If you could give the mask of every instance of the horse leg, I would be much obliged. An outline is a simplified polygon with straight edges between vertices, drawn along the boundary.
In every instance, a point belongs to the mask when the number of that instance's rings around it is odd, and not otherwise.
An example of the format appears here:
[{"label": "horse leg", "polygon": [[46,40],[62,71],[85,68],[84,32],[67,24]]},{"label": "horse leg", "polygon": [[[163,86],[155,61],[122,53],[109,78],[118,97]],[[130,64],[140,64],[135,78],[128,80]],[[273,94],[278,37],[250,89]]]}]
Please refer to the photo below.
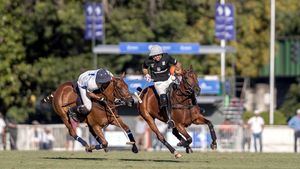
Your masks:
[{"label": "horse leg", "polygon": [[188,146],[192,143],[192,139],[191,137],[188,133],[183,125],[179,124],[176,126],[176,127],[181,134],[186,138],[186,141],[183,142],[182,146],[186,148],[186,153],[191,153],[193,152],[190,146]]},{"label": "horse leg", "polygon": [[212,150],[218,149],[217,148],[217,143],[216,141],[217,139],[213,125],[209,120],[203,117],[201,117],[197,118],[194,122],[194,124],[198,124],[196,125],[203,124],[207,124],[208,127],[211,135],[212,141],[211,145],[210,145]]},{"label": "horse leg", "polygon": [[146,118],[143,116],[146,121],[151,129],[156,135],[158,140],[160,140],[169,150],[172,154],[175,154],[175,158],[180,158],[182,155],[175,151],[175,149],[166,141],[164,137],[159,131],[155,123],[153,118],[149,116],[146,117]]},{"label": "horse leg", "polygon": [[95,136],[96,140],[101,144],[94,146],[96,147],[91,147],[94,149],[99,149],[103,148],[105,152],[108,152],[108,143],[104,136],[104,134],[101,127],[98,125],[94,125],[93,127],[92,125],[92,130],[93,130],[96,136],[96,138]]},{"label": "horse leg", "polygon": [[76,140],[82,144],[82,146],[84,146],[86,151],[88,152],[92,152],[91,148],[90,147],[85,140],[84,141],[81,137],[77,136],[76,132],[72,126],[72,124],[70,124],[69,120],[66,116],[65,118],[62,118],[62,119],[64,123],[68,129],[69,130],[69,134]]},{"label": "horse leg", "polygon": [[89,125],[88,124],[89,130],[90,132],[99,144],[97,145],[90,145],[92,150],[93,149],[99,150],[103,148],[101,139],[100,139],[98,135],[97,137],[97,135],[94,131],[92,127]]},{"label": "horse leg", "polygon": [[132,144],[132,149],[131,149],[133,153],[138,153],[138,149],[135,143],[136,143],[136,142],[132,133],[128,126],[126,125],[120,117],[117,117],[112,123],[112,124],[121,128],[124,129],[124,130],[126,133],[129,139]]},{"label": "horse leg", "polygon": [[178,128],[173,128],[172,130],[172,134],[181,142],[177,143],[177,146],[183,146],[183,144],[186,140],[180,135],[177,129]]}]

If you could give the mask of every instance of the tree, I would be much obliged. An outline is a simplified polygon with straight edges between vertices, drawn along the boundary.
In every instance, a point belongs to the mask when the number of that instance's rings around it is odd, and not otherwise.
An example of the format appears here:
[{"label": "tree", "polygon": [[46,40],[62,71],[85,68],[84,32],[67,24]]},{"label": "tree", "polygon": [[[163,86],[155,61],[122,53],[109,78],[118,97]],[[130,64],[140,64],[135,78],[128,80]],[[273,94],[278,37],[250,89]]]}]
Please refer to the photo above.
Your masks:
[{"label": "tree", "polygon": [[286,96],[286,100],[280,108],[281,112],[285,112],[284,113],[287,118],[294,116],[296,112],[296,110],[300,108],[300,84],[292,84]]}]

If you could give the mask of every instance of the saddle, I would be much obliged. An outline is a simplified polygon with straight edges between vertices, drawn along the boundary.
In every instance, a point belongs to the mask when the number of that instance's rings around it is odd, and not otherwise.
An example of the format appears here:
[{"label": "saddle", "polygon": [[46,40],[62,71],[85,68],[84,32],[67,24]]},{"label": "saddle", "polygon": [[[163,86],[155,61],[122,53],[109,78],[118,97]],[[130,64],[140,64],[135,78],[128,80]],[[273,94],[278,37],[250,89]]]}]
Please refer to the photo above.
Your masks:
[{"label": "saddle", "polygon": [[[79,88],[77,82],[78,81],[73,81],[72,83],[73,91],[77,94],[76,105],[78,106],[83,105],[83,102],[80,95]],[[101,102],[92,100],[93,105],[91,106],[95,106],[99,109],[109,112],[110,116],[112,114],[108,111],[104,102]],[[114,111],[115,116],[118,117],[119,117],[119,116],[117,112],[118,111]],[[99,90],[95,91],[96,93],[100,92],[100,90],[98,91]]]}]

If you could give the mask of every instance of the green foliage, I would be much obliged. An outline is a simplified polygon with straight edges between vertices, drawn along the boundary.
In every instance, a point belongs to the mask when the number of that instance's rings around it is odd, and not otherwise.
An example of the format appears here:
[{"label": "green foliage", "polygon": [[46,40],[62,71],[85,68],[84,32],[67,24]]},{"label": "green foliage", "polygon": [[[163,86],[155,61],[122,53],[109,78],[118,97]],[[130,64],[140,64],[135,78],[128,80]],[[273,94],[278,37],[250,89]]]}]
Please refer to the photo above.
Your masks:
[{"label": "green foliage", "polygon": [[[92,68],[91,42],[83,39],[84,29],[83,0],[58,1],[46,0],[41,1],[3,0],[0,3],[0,90],[0,111],[12,113],[19,122],[25,121],[29,117],[34,117],[38,110],[36,102],[44,95],[48,94],[64,81],[76,79],[81,72]],[[215,5],[217,1],[199,0],[179,1],[181,0],[149,1],[134,0],[130,1],[104,1],[106,44],[116,44],[123,41],[130,41],[153,42],[157,41],[168,42],[193,42],[205,45],[218,45],[219,41],[214,38],[214,19]],[[267,63],[269,59],[269,19],[270,6],[269,1],[231,1],[235,6],[237,36],[236,40],[227,44],[237,47],[238,52],[233,55],[227,55],[227,65],[231,64],[231,58],[235,57],[237,75],[246,76],[256,76],[260,67]],[[285,36],[296,35],[300,33],[299,22],[300,24],[299,13],[300,4],[295,0],[276,1],[277,36]],[[120,73],[131,67],[136,73],[140,71],[144,56],[128,55],[122,56],[100,55],[98,59],[98,67],[107,67],[114,73]],[[218,55],[195,56],[185,55],[175,56],[186,67],[192,65],[199,75],[204,74],[220,74],[220,60]],[[296,100],[291,98],[282,112],[289,116],[289,112],[293,112],[297,106],[292,107]],[[228,75],[233,72],[227,70]],[[36,96],[36,100],[31,98]]]},{"label": "green foliage", "polygon": [[[287,124],[287,120],[283,113],[280,111],[275,111],[274,114],[274,125],[285,125]],[[270,124],[269,123],[269,112],[261,112],[260,115],[264,120],[266,125]],[[255,115],[254,114],[253,112],[245,112],[243,115],[243,120],[246,121]]]},{"label": "green foliage", "polygon": [[292,84],[286,96],[286,98],[284,104],[281,106],[280,111],[284,112],[284,114],[287,118],[290,117],[291,117],[296,114],[296,110],[299,109],[300,109],[300,84]]}]

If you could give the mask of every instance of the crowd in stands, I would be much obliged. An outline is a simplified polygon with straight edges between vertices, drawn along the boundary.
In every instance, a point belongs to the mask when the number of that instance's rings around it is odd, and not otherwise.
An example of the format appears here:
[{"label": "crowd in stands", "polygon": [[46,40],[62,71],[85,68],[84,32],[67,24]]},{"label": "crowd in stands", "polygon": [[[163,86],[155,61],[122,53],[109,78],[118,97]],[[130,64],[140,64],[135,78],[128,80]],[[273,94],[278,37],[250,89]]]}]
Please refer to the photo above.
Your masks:
[{"label": "crowd in stands", "polygon": [[[258,110],[255,110],[253,116],[239,125],[242,130],[241,147],[241,151],[250,151],[251,146],[253,146],[255,152],[263,152],[263,141],[262,137],[265,123]],[[51,128],[45,127],[36,120],[32,122],[30,140],[31,144],[30,146],[35,150],[53,150],[55,141],[56,141]],[[15,121],[10,119],[5,119],[0,112],[0,150],[18,150],[17,144],[17,125]],[[142,151],[149,150],[149,145],[146,140],[149,139],[149,135],[146,135],[152,132],[149,129],[148,124],[144,121],[142,117],[138,116],[135,120],[135,125],[134,134],[137,144],[138,148]],[[229,119],[225,119],[223,123],[219,125],[218,132],[218,140],[219,144],[225,144],[230,147],[233,143],[231,138],[236,134],[236,130],[232,127],[234,126]],[[300,137],[300,109],[298,109],[295,116],[291,118],[288,122],[288,126],[294,130],[294,152],[298,151],[297,143]],[[65,142],[65,150],[80,150],[81,145],[75,141],[68,133],[66,133]],[[151,150],[160,150],[165,147],[158,141],[154,135],[151,141]],[[166,124],[158,120],[155,121],[159,130],[162,134],[166,136],[168,130]],[[89,137],[89,143],[94,145],[99,143],[95,140],[91,134]],[[81,136],[83,132],[79,125],[76,129],[78,136]],[[107,131],[115,129],[112,128],[107,128]],[[151,133],[150,136],[151,139]]]}]

